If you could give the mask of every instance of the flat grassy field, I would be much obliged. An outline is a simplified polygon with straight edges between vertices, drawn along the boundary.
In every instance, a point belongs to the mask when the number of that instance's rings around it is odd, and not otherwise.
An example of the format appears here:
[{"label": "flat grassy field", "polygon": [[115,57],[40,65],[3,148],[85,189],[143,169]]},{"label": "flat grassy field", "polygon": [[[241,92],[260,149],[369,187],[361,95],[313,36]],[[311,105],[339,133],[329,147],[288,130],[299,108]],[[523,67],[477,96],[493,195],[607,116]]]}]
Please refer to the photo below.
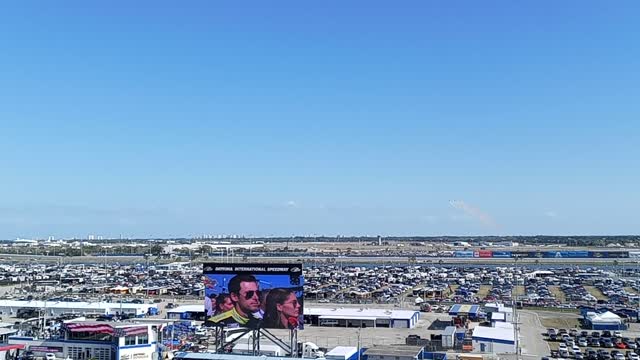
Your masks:
[{"label": "flat grassy field", "polygon": [[481,285],[477,295],[478,298],[482,299],[488,295],[492,287],[491,285]]}]

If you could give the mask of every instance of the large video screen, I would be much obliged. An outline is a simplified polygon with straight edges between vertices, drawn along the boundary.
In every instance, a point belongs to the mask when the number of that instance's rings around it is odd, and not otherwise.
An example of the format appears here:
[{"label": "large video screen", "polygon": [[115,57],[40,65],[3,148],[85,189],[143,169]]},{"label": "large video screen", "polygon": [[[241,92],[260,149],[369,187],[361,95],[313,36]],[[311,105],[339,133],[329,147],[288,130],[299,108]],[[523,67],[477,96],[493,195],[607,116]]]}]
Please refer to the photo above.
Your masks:
[{"label": "large video screen", "polygon": [[229,328],[238,328],[297,329],[303,329],[303,289],[304,281],[302,271],[302,264],[236,264],[204,263],[203,268],[203,278],[205,289],[205,326],[219,326]]}]

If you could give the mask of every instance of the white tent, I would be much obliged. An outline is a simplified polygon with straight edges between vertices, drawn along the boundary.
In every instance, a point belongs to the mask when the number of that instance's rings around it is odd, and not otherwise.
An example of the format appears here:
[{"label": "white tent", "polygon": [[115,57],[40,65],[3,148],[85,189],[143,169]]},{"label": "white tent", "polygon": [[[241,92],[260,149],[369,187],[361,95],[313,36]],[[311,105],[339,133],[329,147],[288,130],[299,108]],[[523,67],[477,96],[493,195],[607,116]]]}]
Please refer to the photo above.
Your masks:
[{"label": "white tent", "polygon": [[618,330],[623,327],[623,323],[621,317],[609,311],[599,314],[593,312],[589,312],[586,314],[586,318],[591,325],[593,329],[604,330]]}]

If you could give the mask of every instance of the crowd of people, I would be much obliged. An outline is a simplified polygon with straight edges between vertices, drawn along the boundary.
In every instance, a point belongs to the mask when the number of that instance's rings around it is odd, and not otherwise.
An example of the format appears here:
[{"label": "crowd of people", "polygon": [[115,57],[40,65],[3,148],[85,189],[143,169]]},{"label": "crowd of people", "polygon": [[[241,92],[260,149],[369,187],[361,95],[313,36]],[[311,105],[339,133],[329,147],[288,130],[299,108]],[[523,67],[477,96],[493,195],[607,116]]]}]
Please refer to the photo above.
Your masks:
[{"label": "crowd of people", "polygon": [[212,326],[263,328],[272,328],[291,329],[298,328],[302,304],[293,288],[274,288],[263,291],[260,290],[259,282],[254,275],[246,274],[240,274],[233,277],[228,284],[228,293],[212,294],[205,297],[205,308],[207,319],[206,324]]}]

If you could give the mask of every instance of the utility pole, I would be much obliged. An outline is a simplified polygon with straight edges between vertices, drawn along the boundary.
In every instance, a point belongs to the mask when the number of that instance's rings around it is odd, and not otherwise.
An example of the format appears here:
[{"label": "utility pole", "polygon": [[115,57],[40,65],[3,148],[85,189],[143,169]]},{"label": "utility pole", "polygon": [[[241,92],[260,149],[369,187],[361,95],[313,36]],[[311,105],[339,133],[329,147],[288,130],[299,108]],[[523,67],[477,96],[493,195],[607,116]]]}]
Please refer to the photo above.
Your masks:
[{"label": "utility pole", "polygon": [[[512,320],[514,331],[514,337],[516,356],[516,360],[520,360],[520,356],[519,331],[519,326],[517,306],[517,288],[518,284],[516,280],[512,290],[513,294],[512,308],[513,312],[513,316]],[[518,275],[518,262],[519,258],[516,253],[514,255],[515,271]]]},{"label": "utility pole", "polygon": [[362,324],[361,322],[361,326],[358,330],[357,344],[358,360],[361,360],[361,336]]}]

